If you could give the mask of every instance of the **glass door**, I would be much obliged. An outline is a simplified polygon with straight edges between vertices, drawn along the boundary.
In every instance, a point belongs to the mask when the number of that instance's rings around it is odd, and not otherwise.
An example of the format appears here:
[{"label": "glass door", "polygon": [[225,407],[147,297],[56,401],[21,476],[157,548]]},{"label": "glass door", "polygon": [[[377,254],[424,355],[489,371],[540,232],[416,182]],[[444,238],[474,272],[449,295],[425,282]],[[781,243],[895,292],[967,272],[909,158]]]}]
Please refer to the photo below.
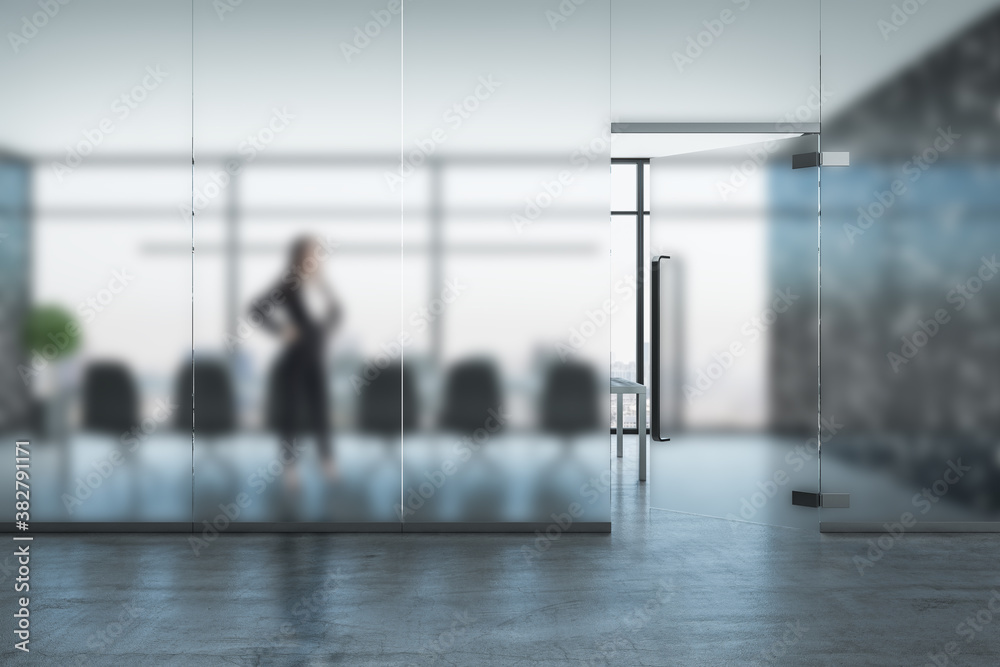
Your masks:
[{"label": "glass door", "polygon": [[793,168],[793,161],[809,164],[820,148],[817,135],[772,135],[764,142],[755,134],[754,143],[651,160],[651,255],[654,267],[653,410],[652,434],[664,440],[651,442],[651,507],[730,519],[734,528],[746,522],[804,528],[817,525],[816,509],[792,506],[792,490],[817,493],[818,317],[817,303],[818,167]]},{"label": "glass door", "polygon": [[[997,530],[1000,520],[1000,458],[998,449],[1000,378],[997,368],[1000,333],[1000,266],[996,261],[1000,230],[996,224],[1000,203],[994,64],[1000,56],[999,13],[976,16],[971,6],[936,18],[933,40],[915,33],[908,42],[857,28],[859,3],[824,4],[824,85],[839,93],[824,110],[823,143],[825,150],[850,152],[850,169],[822,167],[823,197],[822,280],[822,417],[833,432],[823,447],[822,490],[850,493],[850,508],[822,508],[821,531],[890,531],[894,536],[913,531]],[[888,15],[896,5],[883,1],[861,4],[872,17]],[[879,82],[856,79],[861,69],[881,73]],[[862,571],[872,560],[859,559]]]}]

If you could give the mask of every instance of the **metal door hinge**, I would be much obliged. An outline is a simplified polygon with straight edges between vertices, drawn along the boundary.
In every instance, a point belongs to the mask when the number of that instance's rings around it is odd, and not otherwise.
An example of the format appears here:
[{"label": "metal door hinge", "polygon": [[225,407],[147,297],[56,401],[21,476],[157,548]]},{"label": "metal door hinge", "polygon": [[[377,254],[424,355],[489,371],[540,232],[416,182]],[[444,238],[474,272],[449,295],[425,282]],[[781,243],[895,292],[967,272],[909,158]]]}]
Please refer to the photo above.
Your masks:
[{"label": "metal door hinge", "polygon": [[808,153],[796,154],[792,156],[792,163],[793,169],[807,168],[811,167],[824,166],[830,167],[835,166],[850,166],[850,156],[849,152],[812,152]]},{"label": "metal door hinge", "polygon": [[850,508],[850,493],[815,493],[796,491],[792,491],[792,505],[799,506],[817,508],[822,507],[829,508]]}]

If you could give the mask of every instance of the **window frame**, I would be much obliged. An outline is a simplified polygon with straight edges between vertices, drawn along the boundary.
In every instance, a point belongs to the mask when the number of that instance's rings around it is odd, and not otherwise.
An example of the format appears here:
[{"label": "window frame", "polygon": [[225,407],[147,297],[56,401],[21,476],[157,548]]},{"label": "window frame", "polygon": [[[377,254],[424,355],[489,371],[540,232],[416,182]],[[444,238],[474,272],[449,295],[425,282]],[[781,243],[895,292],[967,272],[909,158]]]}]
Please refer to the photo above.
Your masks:
[{"label": "window frame", "polygon": [[[650,212],[645,206],[647,187],[645,166],[651,163],[649,158],[638,158],[612,157],[610,165],[634,165],[636,170],[635,185],[635,205],[630,209],[619,210],[615,209],[610,210],[610,215],[634,216],[636,227],[636,323],[635,335],[636,355],[636,383],[645,384],[644,333],[645,271],[644,222]],[[633,428],[623,428],[623,434],[638,434],[638,427]],[[615,433],[616,429],[612,426],[611,433]],[[650,427],[647,423],[647,434]]]}]

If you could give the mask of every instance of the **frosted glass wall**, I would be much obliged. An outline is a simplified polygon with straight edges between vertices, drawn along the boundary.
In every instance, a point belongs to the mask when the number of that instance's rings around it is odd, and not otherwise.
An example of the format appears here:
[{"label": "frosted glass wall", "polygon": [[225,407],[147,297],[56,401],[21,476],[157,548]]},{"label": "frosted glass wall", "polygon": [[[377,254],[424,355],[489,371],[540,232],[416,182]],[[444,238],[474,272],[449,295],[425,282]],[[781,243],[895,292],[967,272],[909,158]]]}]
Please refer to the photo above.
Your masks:
[{"label": "frosted glass wall", "polygon": [[415,530],[444,523],[459,529],[558,524],[603,531],[610,527],[608,424],[609,302],[609,2],[590,2],[555,31],[538,3],[502,4],[292,1],[168,3],[103,1],[65,5],[37,20],[37,2],[4,2],[1,25],[25,26],[0,64],[6,100],[0,111],[0,221],[3,432],[31,438],[35,468],[34,521],[141,523],[205,533],[284,526],[310,530]]},{"label": "frosted glass wall", "polygon": [[[0,428],[31,440],[31,520],[38,522],[190,522],[191,428],[177,428],[179,413],[174,386],[175,370],[191,357],[190,222],[179,218],[177,204],[190,200],[191,90],[190,7],[182,3],[101,0],[72,6],[52,2],[47,14],[36,2],[5,2],[0,9],[0,22],[6,29],[0,72],[5,101],[0,106],[1,206],[4,297],[2,317],[5,408]],[[13,486],[13,454],[2,458],[5,483]]]},{"label": "frosted glass wall", "polygon": [[[401,459],[399,354],[390,349],[400,330],[400,193],[386,186],[385,175],[399,164],[401,15],[386,10],[384,2],[335,3],[300,0],[293,2],[246,3],[221,18],[210,3],[196,5],[194,107],[195,185],[195,524],[212,523],[229,508],[239,522],[300,522],[344,528],[360,522],[397,528]],[[378,33],[354,48],[355,28],[373,21]]]},{"label": "frosted glass wall", "polygon": [[587,2],[554,29],[543,5],[523,0],[503,3],[436,2],[407,4],[404,25],[403,161],[397,181],[403,194],[403,298],[404,372],[413,373],[412,430],[404,432],[404,529],[420,530],[440,521],[455,524],[533,522],[541,524],[610,525],[608,425],[609,310],[616,308],[610,293],[609,244],[608,2]]},{"label": "frosted glass wall", "polygon": [[[817,122],[819,118],[820,81],[819,72],[819,0],[701,0],[697,2],[664,2],[660,0],[615,0],[612,5],[611,35],[612,43],[611,74],[612,115],[616,122]],[[571,26],[575,14],[565,22]]]}]

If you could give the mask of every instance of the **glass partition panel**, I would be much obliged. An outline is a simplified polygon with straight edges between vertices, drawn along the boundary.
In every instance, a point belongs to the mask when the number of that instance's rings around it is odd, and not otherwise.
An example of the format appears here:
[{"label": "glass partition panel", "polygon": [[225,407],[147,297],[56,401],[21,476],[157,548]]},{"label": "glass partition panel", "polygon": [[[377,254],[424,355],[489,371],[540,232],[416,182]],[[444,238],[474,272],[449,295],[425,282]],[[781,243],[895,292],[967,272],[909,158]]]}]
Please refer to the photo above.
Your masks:
[{"label": "glass partition panel", "polygon": [[[220,15],[210,2],[195,6],[194,142],[196,162],[193,202],[195,213],[195,528],[211,531],[208,525],[293,523],[333,529],[374,528],[399,529],[401,398],[404,389],[400,345],[400,193],[386,186],[386,175],[399,165],[401,15],[383,2],[334,3],[300,0],[243,3]],[[176,369],[179,385],[191,385],[191,362]]]},{"label": "glass partition panel", "polygon": [[[819,0],[700,0],[696,2],[665,2],[661,0],[614,0],[611,25],[612,114],[615,122],[754,122],[777,123],[818,122],[821,95],[819,76]],[[560,32],[575,20],[575,14],[564,18],[560,12],[551,12],[550,20]]]},{"label": "glass partition panel", "polygon": [[792,155],[817,152],[818,137],[811,135],[654,159],[651,163],[651,253],[657,263],[658,335],[653,341],[659,363],[652,390],[660,436],[670,440],[651,444],[651,506],[730,519],[735,530],[742,521],[804,528],[816,526],[816,510],[791,506],[791,491],[817,491],[817,304],[818,176],[816,168],[792,169]]},{"label": "glass partition panel", "polygon": [[[172,388],[173,367],[190,357],[191,298],[189,253],[163,254],[164,246],[189,247],[190,225],[177,217],[176,202],[190,200],[190,7],[183,3],[102,0],[71,5],[13,0],[0,6],[0,24],[11,28],[0,67],[4,98],[0,110],[0,244],[3,414],[0,429],[31,441],[31,520],[38,522],[142,522],[190,522],[191,432],[174,428],[179,415]],[[13,456],[3,457],[3,488],[13,487]]]},{"label": "glass partition panel", "polygon": [[609,244],[608,1],[578,5],[571,19],[554,31],[539,3],[521,0],[507,3],[417,2],[405,3],[403,160],[394,166],[387,192],[404,192],[403,304],[404,376],[412,377],[404,391],[404,464],[402,508],[404,530],[535,524],[602,530],[610,528],[608,403],[609,321],[616,299],[636,298],[610,293]]},{"label": "glass partition panel", "polygon": [[[900,14],[894,2],[834,2],[824,4],[824,81],[833,89],[855,91],[823,115],[823,149],[850,152],[850,167],[822,167],[822,417],[832,432],[822,446],[822,492],[850,494],[850,508],[822,508],[822,530],[940,529],[1000,521],[1000,458],[998,454],[1000,375],[997,370],[1000,329],[1000,284],[995,254],[1000,246],[1000,147],[996,139],[997,107],[995,65],[1000,59],[1000,14],[996,1],[919,6],[917,14]],[[858,71],[878,72],[878,79],[858,87]]]}]

